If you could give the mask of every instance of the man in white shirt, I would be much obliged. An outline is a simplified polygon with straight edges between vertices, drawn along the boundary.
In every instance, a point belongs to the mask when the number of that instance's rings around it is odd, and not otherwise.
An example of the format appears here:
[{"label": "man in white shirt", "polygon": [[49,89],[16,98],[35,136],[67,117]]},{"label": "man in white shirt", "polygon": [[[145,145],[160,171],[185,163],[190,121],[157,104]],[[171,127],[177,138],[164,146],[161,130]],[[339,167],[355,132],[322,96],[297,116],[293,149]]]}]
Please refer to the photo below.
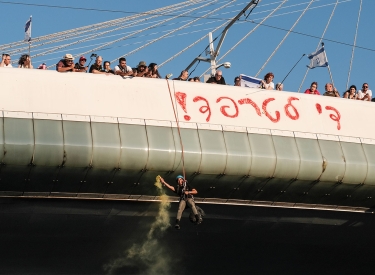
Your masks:
[{"label": "man in white shirt", "polygon": [[372,92],[369,88],[369,87],[368,83],[364,83],[362,87],[362,90],[359,90],[357,96],[357,100],[360,100],[367,101],[371,102],[372,96]]},{"label": "man in white shirt", "polygon": [[9,54],[3,54],[2,57],[1,64],[0,62],[0,67],[9,68],[13,68],[10,62],[11,60],[11,58]]},{"label": "man in white shirt", "polygon": [[123,57],[122,56],[119,60],[119,65],[115,66],[114,70],[116,75],[125,76],[133,76],[133,71],[131,67],[127,65],[126,64],[126,59]]}]

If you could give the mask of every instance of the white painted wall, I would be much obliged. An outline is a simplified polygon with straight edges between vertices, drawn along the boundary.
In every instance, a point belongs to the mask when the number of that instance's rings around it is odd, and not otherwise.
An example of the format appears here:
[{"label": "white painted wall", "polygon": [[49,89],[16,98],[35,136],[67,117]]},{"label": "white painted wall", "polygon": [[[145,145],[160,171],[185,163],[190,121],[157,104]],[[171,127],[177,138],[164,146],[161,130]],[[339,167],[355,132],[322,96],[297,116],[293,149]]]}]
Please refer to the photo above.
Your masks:
[{"label": "white painted wall", "polygon": [[[1,93],[0,110],[12,111],[118,117],[175,121],[168,86],[168,82],[172,93],[179,92],[186,94],[186,114],[178,103],[176,107],[180,121],[188,122],[183,116],[190,115],[190,122],[252,127],[325,134],[375,139],[375,131],[371,121],[375,114],[375,105],[370,102],[366,102],[286,92],[270,91],[212,84],[183,82],[160,79],[130,78],[124,79],[118,76],[97,75],[81,73],[60,73],[53,71],[0,68]],[[285,107],[290,97],[297,98],[291,102],[300,115],[295,121],[286,115]],[[275,99],[268,103],[266,110],[274,119],[276,110],[280,115],[279,122],[272,122],[266,115],[262,107],[263,102],[268,99]],[[248,104],[239,104],[240,99],[251,99],[260,108],[261,116],[258,116],[254,108]],[[198,96],[207,100],[210,106],[211,115],[207,123],[208,112],[202,114],[207,104],[202,100],[194,101]],[[335,111],[326,109],[327,105],[334,108],[340,113],[340,130],[334,118],[338,116]],[[237,113],[232,100],[237,104],[238,112],[237,117],[228,117],[223,114],[222,109],[232,116]],[[292,116],[296,114],[290,106],[288,109]],[[320,115],[316,104],[320,104],[322,111]]]}]

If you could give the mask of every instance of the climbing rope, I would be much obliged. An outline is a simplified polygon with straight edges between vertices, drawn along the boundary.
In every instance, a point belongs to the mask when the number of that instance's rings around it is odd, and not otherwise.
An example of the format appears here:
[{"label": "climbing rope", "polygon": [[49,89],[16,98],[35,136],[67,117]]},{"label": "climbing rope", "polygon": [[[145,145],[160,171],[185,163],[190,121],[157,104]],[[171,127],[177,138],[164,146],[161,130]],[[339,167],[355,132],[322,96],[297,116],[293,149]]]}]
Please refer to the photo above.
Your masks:
[{"label": "climbing rope", "polygon": [[[169,81],[170,80],[166,79],[169,92],[170,97],[173,110],[177,127],[178,132],[179,136],[180,143],[181,149],[181,154],[182,166],[183,176],[185,180],[186,178],[185,168],[184,155],[184,150],[181,133],[180,129],[179,120],[177,114],[175,105],[173,100],[172,93],[170,88]],[[174,97],[175,95],[175,90],[174,92]]]}]

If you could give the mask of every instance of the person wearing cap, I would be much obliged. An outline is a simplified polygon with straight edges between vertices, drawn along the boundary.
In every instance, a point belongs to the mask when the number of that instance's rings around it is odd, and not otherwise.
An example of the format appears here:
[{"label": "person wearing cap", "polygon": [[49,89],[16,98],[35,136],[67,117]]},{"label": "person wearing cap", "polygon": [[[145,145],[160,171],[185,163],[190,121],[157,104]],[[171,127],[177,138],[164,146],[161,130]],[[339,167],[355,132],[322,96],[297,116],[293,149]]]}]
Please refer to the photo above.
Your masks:
[{"label": "person wearing cap", "polygon": [[133,69],[134,75],[136,77],[146,77],[148,74],[148,69],[147,65],[145,61],[140,61],[137,67]]},{"label": "person wearing cap", "polygon": [[76,70],[74,67],[74,59],[72,55],[70,54],[65,54],[63,58],[56,64],[56,70],[59,72],[75,72]]},{"label": "person wearing cap", "polygon": [[79,60],[80,61],[76,63],[74,68],[76,69],[76,72],[86,72],[88,70],[88,66],[85,66],[86,60],[87,59],[83,56],[81,56]]},{"label": "person wearing cap", "polygon": [[180,227],[179,223],[182,216],[182,214],[186,206],[186,204],[191,208],[196,218],[196,224],[200,224],[202,222],[202,218],[201,217],[198,213],[195,204],[193,195],[195,195],[198,193],[196,189],[191,187],[187,182],[182,175],[178,175],[176,178],[177,185],[176,187],[172,186],[167,183],[166,183],[164,179],[160,177],[160,180],[163,184],[165,186],[174,192],[180,197],[179,202],[179,206],[177,214],[175,227],[176,229],[180,229]]},{"label": "person wearing cap", "polygon": [[131,67],[126,64],[126,59],[125,57],[121,57],[120,59],[119,57],[119,63],[116,67],[115,65],[114,71],[116,75],[125,76],[133,76],[133,71]]}]

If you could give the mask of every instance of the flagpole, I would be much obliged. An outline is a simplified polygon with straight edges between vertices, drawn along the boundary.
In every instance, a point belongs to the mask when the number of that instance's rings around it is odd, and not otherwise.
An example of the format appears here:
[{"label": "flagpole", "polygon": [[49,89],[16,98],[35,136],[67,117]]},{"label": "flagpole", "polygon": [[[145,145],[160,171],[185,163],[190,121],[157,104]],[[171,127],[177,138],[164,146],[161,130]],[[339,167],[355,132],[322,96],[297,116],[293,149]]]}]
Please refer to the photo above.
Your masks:
[{"label": "flagpole", "polygon": [[[324,53],[327,63],[328,63],[327,66],[328,71],[330,76],[331,82],[333,86],[334,87],[335,87],[331,71],[328,60],[325,50],[324,49]],[[323,42],[321,43],[322,47],[324,47],[324,43]]]}]

